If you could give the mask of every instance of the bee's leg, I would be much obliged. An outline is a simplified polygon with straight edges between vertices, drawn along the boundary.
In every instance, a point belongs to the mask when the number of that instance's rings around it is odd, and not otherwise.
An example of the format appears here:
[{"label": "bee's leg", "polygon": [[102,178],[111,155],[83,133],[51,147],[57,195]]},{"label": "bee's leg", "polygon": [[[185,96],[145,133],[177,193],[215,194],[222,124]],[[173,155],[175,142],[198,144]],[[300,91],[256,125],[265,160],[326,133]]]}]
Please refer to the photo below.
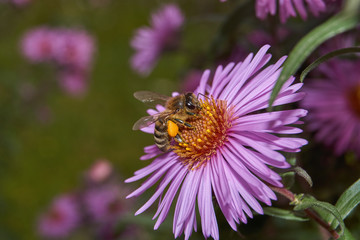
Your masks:
[{"label": "bee's leg", "polygon": [[174,138],[177,142],[181,143],[185,142],[184,141],[182,138],[178,133]]},{"label": "bee's leg", "polygon": [[178,119],[175,118],[174,120],[181,124],[186,126],[187,127],[191,128],[192,126],[192,125],[188,123],[183,121],[184,120]]},{"label": "bee's leg", "polygon": [[186,112],[187,114],[192,116],[194,118],[198,118],[202,115],[199,114],[190,112]]},{"label": "bee's leg", "polygon": [[185,122],[184,125],[188,127],[192,128],[192,125],[188,123]]},{"label": "bee's leg", "polygon": [[197,118],[201,115],[196,113],[190,112],[186,112],[187,114],[193,117]]}]

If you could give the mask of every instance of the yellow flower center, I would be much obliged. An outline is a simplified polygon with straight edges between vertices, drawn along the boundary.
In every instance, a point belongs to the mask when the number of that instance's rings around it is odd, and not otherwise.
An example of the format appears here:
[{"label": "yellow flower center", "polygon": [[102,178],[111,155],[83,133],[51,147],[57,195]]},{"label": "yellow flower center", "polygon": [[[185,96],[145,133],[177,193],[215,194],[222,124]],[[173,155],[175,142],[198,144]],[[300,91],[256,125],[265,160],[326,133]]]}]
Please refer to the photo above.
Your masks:
[{"label": "yellow flower center", "polygon": [[351,107],[354,111],[357,116],[360,117],[360,83],[359,85],[350,91],[348,97],[349,102]]},{"label": "yellow flower center", "polygon": [[199,114],[199,116],[187,122],[192,126],[191,128],[185,127],[180,129],[180,134],[184,142],[182,143],[176,143],[172,147],[174,152],[180,157],[181,161],[191,169],[196,169],[209,161],[212,155],[216,153],[217,148],[221,147],[227,140],[227,131],[232,125],[232,108],[228,109],[226,101],[210,99],[200,100],[200,102],[202,109]]}]

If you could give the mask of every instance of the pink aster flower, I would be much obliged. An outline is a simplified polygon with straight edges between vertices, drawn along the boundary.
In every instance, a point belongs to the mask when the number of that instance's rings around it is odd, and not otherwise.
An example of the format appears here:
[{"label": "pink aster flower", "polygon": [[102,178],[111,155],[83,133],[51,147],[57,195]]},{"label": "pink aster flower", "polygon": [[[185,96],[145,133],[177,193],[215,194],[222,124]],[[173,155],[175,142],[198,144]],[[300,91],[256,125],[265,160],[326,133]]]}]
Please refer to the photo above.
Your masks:
[{"label": "pink aster flower", "polygon": [[308,94],[301,103],[303,107],[309,110],[308,121],[308,128],[313,131],[317,131],[314,138],[332,148],[337,155],[342,154],[349,150],[354,151],[360,158],[360,77],[360,60],[355,61],[345,60],[335,60],[323,64],[320,68],[325,77],[318,79],[309,79],[304,91]]},{"label": "pink aster flower", "polygon": [[76,200],[73,195],[63,195],[55,198],[49,209],[40,217],[38,224],[38,229],[39,235],[45,238],[62,238],[67,236],[78,226],[80,219],[80,215]]},{"label": "pink aster flower", "polygon": [[131,65],[134,70],[143,75],[149,74],[154,67],[161,54],[165,51],[174,49],[178,46],[180,30],[184,21],[184,17],[179,8],[173,4],[167,4],[156,12],[152,14],[151,25],[150,27],[143,27],[138,29],[131,41],[131,46],[134,48],[136,52],[131,59]]},{"label": "pink aster flower", "polygon": [[[149,176],[146,181],[136,190],[127,196],[127,198],[138,196],[160,181],[152,197],[137,211],[136,215],[145,211],[158,199],[158,206],[154,218],[157,218],[155,229],[164,221],[178,191],[173,223],[173,231],[175,238],[184,233],[187,240],[194,229],[196,232],[197,224],[195,208],[198,208],[201,221],[202,231],[205,238],[211,237],[219,240],[218,226],[213,203],[215,199],[231,228],[236,231],[238,222],[247,223],[247,217],[253,217],[252,210],[263,215],[263,210],[260,202],[271,205],[271,200],[276,200],[276,195],[267,185],[282,187],[281,177],[269,167],[284,168],[290,167],[284,156],[280,152],[298,152],[307,141],[301,138],[285,137],[285,135],[300,133],[301,129],[291,125],[300,123],[299,118],[305,116],[307,111],[302,109],[286,110],[271,112],[259,111],[267,108],[270,95],[275,83],[279,76],[285,56],[272,65],[265,67],[266,63],[270,60],[271,55],[266,53],[269,47],[265,44],[256,55],[250,54],[244,61],[237,64],[231,63],[224,67],[219,66],[215,72],[213,78],[209,78],[210,70],[205,71],[197,88],[194,93],[198,95],[202,109],[199,113],[199,117],[189,121],[193,128],[181,128],[180,133],[184,143],[173,142],[169,152],[163,153],[154,145],[149,146],[144,148],[145,154],[139,159],[144,160],[155,158],[148,166],[135,172],[135,176],[129,178],[125,182],[133,182]],[[292,84],[295,77],[290,77],[282,88],[274,104],[276,106],[294,102],[303,98],[304,93],[296,93],[302,84]],[[154,130],[154,124],[142,129],[142,131],[153,134]],[[157,110],[148,110],[150,115],[163,111],[164,107],[158,105]]]},{"label": "pink aster flower", "polygon": [[296,17],[298,13],[302,19],[306,20],[307,16],[307,12],[306,8],[308,8],[314,16],[318,16],[322,12],[326,11],[326,1],[322,0],[256,0],[256,16],[261,19],[265,19],[268,14],[275,15],[277,10],[277,4],[279,9],[280,19],[283,24],[290,17]]}]

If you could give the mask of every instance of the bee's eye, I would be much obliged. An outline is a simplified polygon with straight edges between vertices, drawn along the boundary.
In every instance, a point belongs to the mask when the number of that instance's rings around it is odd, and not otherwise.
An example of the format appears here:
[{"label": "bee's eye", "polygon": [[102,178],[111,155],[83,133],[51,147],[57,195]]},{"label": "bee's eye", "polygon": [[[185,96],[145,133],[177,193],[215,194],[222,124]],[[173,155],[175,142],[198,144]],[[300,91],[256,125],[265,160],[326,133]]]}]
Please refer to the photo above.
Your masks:
[{"label": "bee's eye", "polygon": [[193,105],[193,103],[189,101],[186,102],[186,107],[191,110],[194,110],[195,109],[195,105]]}]

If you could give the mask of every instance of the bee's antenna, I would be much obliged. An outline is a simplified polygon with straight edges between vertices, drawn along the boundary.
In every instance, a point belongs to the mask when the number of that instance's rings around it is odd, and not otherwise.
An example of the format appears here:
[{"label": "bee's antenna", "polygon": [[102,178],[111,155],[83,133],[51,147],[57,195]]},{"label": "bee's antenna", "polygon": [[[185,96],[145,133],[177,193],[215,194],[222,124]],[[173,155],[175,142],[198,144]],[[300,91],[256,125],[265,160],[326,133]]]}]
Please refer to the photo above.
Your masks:
[{"label": "bee's antenna", "polygon": [[199,95],[200,95],[208,99],[209,99],[209,97],[201,93],[198,93],[197,96],[198,99]]}]

